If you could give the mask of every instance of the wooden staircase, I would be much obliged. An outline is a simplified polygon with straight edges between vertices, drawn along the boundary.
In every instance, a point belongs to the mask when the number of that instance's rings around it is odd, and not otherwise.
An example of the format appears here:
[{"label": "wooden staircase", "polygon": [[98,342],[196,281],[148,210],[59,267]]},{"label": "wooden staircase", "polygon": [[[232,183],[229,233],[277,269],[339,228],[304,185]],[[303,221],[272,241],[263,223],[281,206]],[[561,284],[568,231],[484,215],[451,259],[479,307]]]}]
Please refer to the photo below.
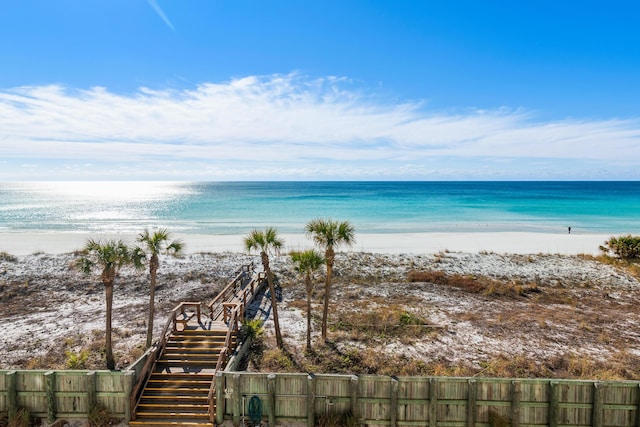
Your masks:
[{"label": "wooden staircase", "polygon": [[266,282],[266,273],[255,273],[253,263],[242,267],[235,278],[205,307],[210,311],[205,321],[201,312],[202,304],[197,302],[182,302],[172,310],[159,340],[148,353],[142,370],[136,373],[137,379],[131,395],[131,415],[130,426],[212,426],[215,419],[221,424],[224,414],[216,414],[216,398],[214,377],[216,372],[224,369],[237,344],[237,334],[247,306],[252,302]]},{"label": "wooden staircase", "polygon": [[[135,420],[128,422],[132,426],[212,426],[208,397],[219,355],[224,346],[228,330],[229,329],[214,329],[188,328],[182,331],[174,331],[169,337],[164,349],[156,362],[156,367],[148,380],[138,403]],[[231,343],[235,345],[236,338],[234,335]]]}]

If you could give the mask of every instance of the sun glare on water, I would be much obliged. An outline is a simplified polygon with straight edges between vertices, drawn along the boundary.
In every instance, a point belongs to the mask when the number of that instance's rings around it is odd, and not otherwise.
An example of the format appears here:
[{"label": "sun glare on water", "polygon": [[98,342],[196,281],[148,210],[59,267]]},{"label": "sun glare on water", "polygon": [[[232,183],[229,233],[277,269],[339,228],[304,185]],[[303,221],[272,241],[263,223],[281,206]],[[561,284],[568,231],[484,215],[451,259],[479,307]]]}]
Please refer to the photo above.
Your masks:
[{"label": "sun glare on water", "polygon": [[140,181],[55,181],[50,182],[42,182],[38,183],[41,190],[53,196],[59,196],[66,199],[76,199],[91,200],[107,202],[127,202],[144,201],[170,198],[184,194],[188,191],[184,184],[176,182]]}]

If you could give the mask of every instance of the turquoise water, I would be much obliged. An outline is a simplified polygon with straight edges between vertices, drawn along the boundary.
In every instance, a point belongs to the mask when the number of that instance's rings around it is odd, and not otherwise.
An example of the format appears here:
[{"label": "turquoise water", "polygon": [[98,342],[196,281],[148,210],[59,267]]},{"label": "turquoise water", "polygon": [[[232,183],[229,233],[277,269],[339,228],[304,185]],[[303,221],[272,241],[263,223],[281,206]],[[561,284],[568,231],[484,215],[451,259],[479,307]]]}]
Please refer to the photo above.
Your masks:
[{"label": "turquoise water", "polygon": [[358,233],[503,231],[564,232],[571,226],[574,233],[605,233],[616,234],[640,232],[640,182],[222,182],[200,183],[176,182],[21,182],[17,183],[0,183],[0,232],[36,231],[83,232],[137,232],[146,227],[166,227],[175,233],[243,234],[252,229],[270,225],[285,233],[300,233],[308,220],[319,217],[351,220]]}]

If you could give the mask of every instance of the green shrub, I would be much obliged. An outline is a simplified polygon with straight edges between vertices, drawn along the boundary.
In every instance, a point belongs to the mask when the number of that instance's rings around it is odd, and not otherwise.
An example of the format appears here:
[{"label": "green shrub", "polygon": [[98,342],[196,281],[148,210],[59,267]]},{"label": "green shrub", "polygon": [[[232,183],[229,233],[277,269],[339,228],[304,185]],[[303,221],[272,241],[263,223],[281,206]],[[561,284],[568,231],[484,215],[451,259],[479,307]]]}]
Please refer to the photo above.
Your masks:
[{"label": "green shrub", "polygon": [[249,339],[255,339],[259,338],[263,335],[264,331],[263,325],[263,321],[259,319],[254,319],[250,320],[245,320],[242,324],[240,332],[240,335],[244,340]]},{"label": "green shrub", "polygon": [[605,254],[612,254],[622,259],[627,260],[636,259],[640,258],[640,236],[626,235],[628,236],[612,237],[598,248]]},{"label": "green shrub", "polygon": [[89,351],[82,351],[79,353],[75,353],[68,351],[65,354],[67,358],[66,365],[68,369],[84,369],[86,366],[86,362],[89,356]]}]

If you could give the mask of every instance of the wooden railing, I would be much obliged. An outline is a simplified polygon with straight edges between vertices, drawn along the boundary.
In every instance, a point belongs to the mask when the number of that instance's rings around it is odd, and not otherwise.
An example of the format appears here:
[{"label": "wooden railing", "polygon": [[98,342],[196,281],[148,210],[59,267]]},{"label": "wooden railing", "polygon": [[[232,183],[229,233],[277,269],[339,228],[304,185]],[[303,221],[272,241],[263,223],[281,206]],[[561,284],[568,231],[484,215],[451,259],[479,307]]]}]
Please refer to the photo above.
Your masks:
[{"label": "wooden railing", "polygon": [[[235,294],[234,302],[227,302],[223,303],[223,320],[228,326],[224,346],[219,355],[215,371],[216,372],[223,370],[229,357],[229,354],[233,346],[232,340],[235,334],[236,336],[240,328],[240,323],[243,319],[247,305],[251,303],[260,289],[266,281],[266,274],[261,272],[250,278],[248,283]],[[215,375],[208,394],[209,410],[210,421],[214,424],[215,412],[215,399],[216,389]]]},{"label": "wooden railing", "polygon": [[188,319],[192,317],[186,313],[186,309],[191,308],[196,310],[195,314],[199,322],[201,321],[201,303],[193,302],[181,302],[172,310],[160,336],[159,341],[153,344],[149,351],[149,354],[134,386],[130,397],[131,401],[131,419],[135,421],[137,407],[143,390],[147,383],[151,373],[155,370],[156,363],[166,345],[167,340],[173,331],[177,331],[177,325],[182,324],[186,326],[186,321],[183,319]]},{"label": "wooden railing", "polygon": [[252,273],[254,270],[254,264],[252,263],[241,267],[236,276],[207,306],[209,310],[209,315],[212,320],[219,319],[223,314],[223,303],[232,302],[247,281],[248,280],[253,280]]},{"label": "wooden railing", "polygon": [[[255,275],[254,264],[243,265],[234,278],[206,307],[211,320],[220,319],[224,321],[228,327],[224,345],[218,357],[215,370],[223,370],[231,350],[233,337],[239,330],[239,325],[244,317],[246,306],[251,303],[266,280],[266,275],[263,271]],[[130,395],[131,411],[131,419],[135,420],[137,407],[143,391],[166,345],[169,336],[181,326],[183,331],[190,319],[196,316],[199,323],[201,322],[201,302],[180,302],[171,312],[158,341],[148,350],[147,358]],[[212,423],[215,416],[214,398],[215,394],[215,380],[213,380],[210,387],[209,396],[209,410]]]},{"label": "wooden railing", "polygon": [[[233,333],[238,331],[239,328],[238,323],[238,305],[232,310],[229,322],[229,326],[225,340],[224,346],[220,352],[219,355],[215,370],[217,372],[223,369],[229,356],[230,349],[231,349]],[[216,407],[214,396],[216,391],[215,384],[215,375],[212,381],[208,393],[209,413],[210,421],[214,424]]]}]

